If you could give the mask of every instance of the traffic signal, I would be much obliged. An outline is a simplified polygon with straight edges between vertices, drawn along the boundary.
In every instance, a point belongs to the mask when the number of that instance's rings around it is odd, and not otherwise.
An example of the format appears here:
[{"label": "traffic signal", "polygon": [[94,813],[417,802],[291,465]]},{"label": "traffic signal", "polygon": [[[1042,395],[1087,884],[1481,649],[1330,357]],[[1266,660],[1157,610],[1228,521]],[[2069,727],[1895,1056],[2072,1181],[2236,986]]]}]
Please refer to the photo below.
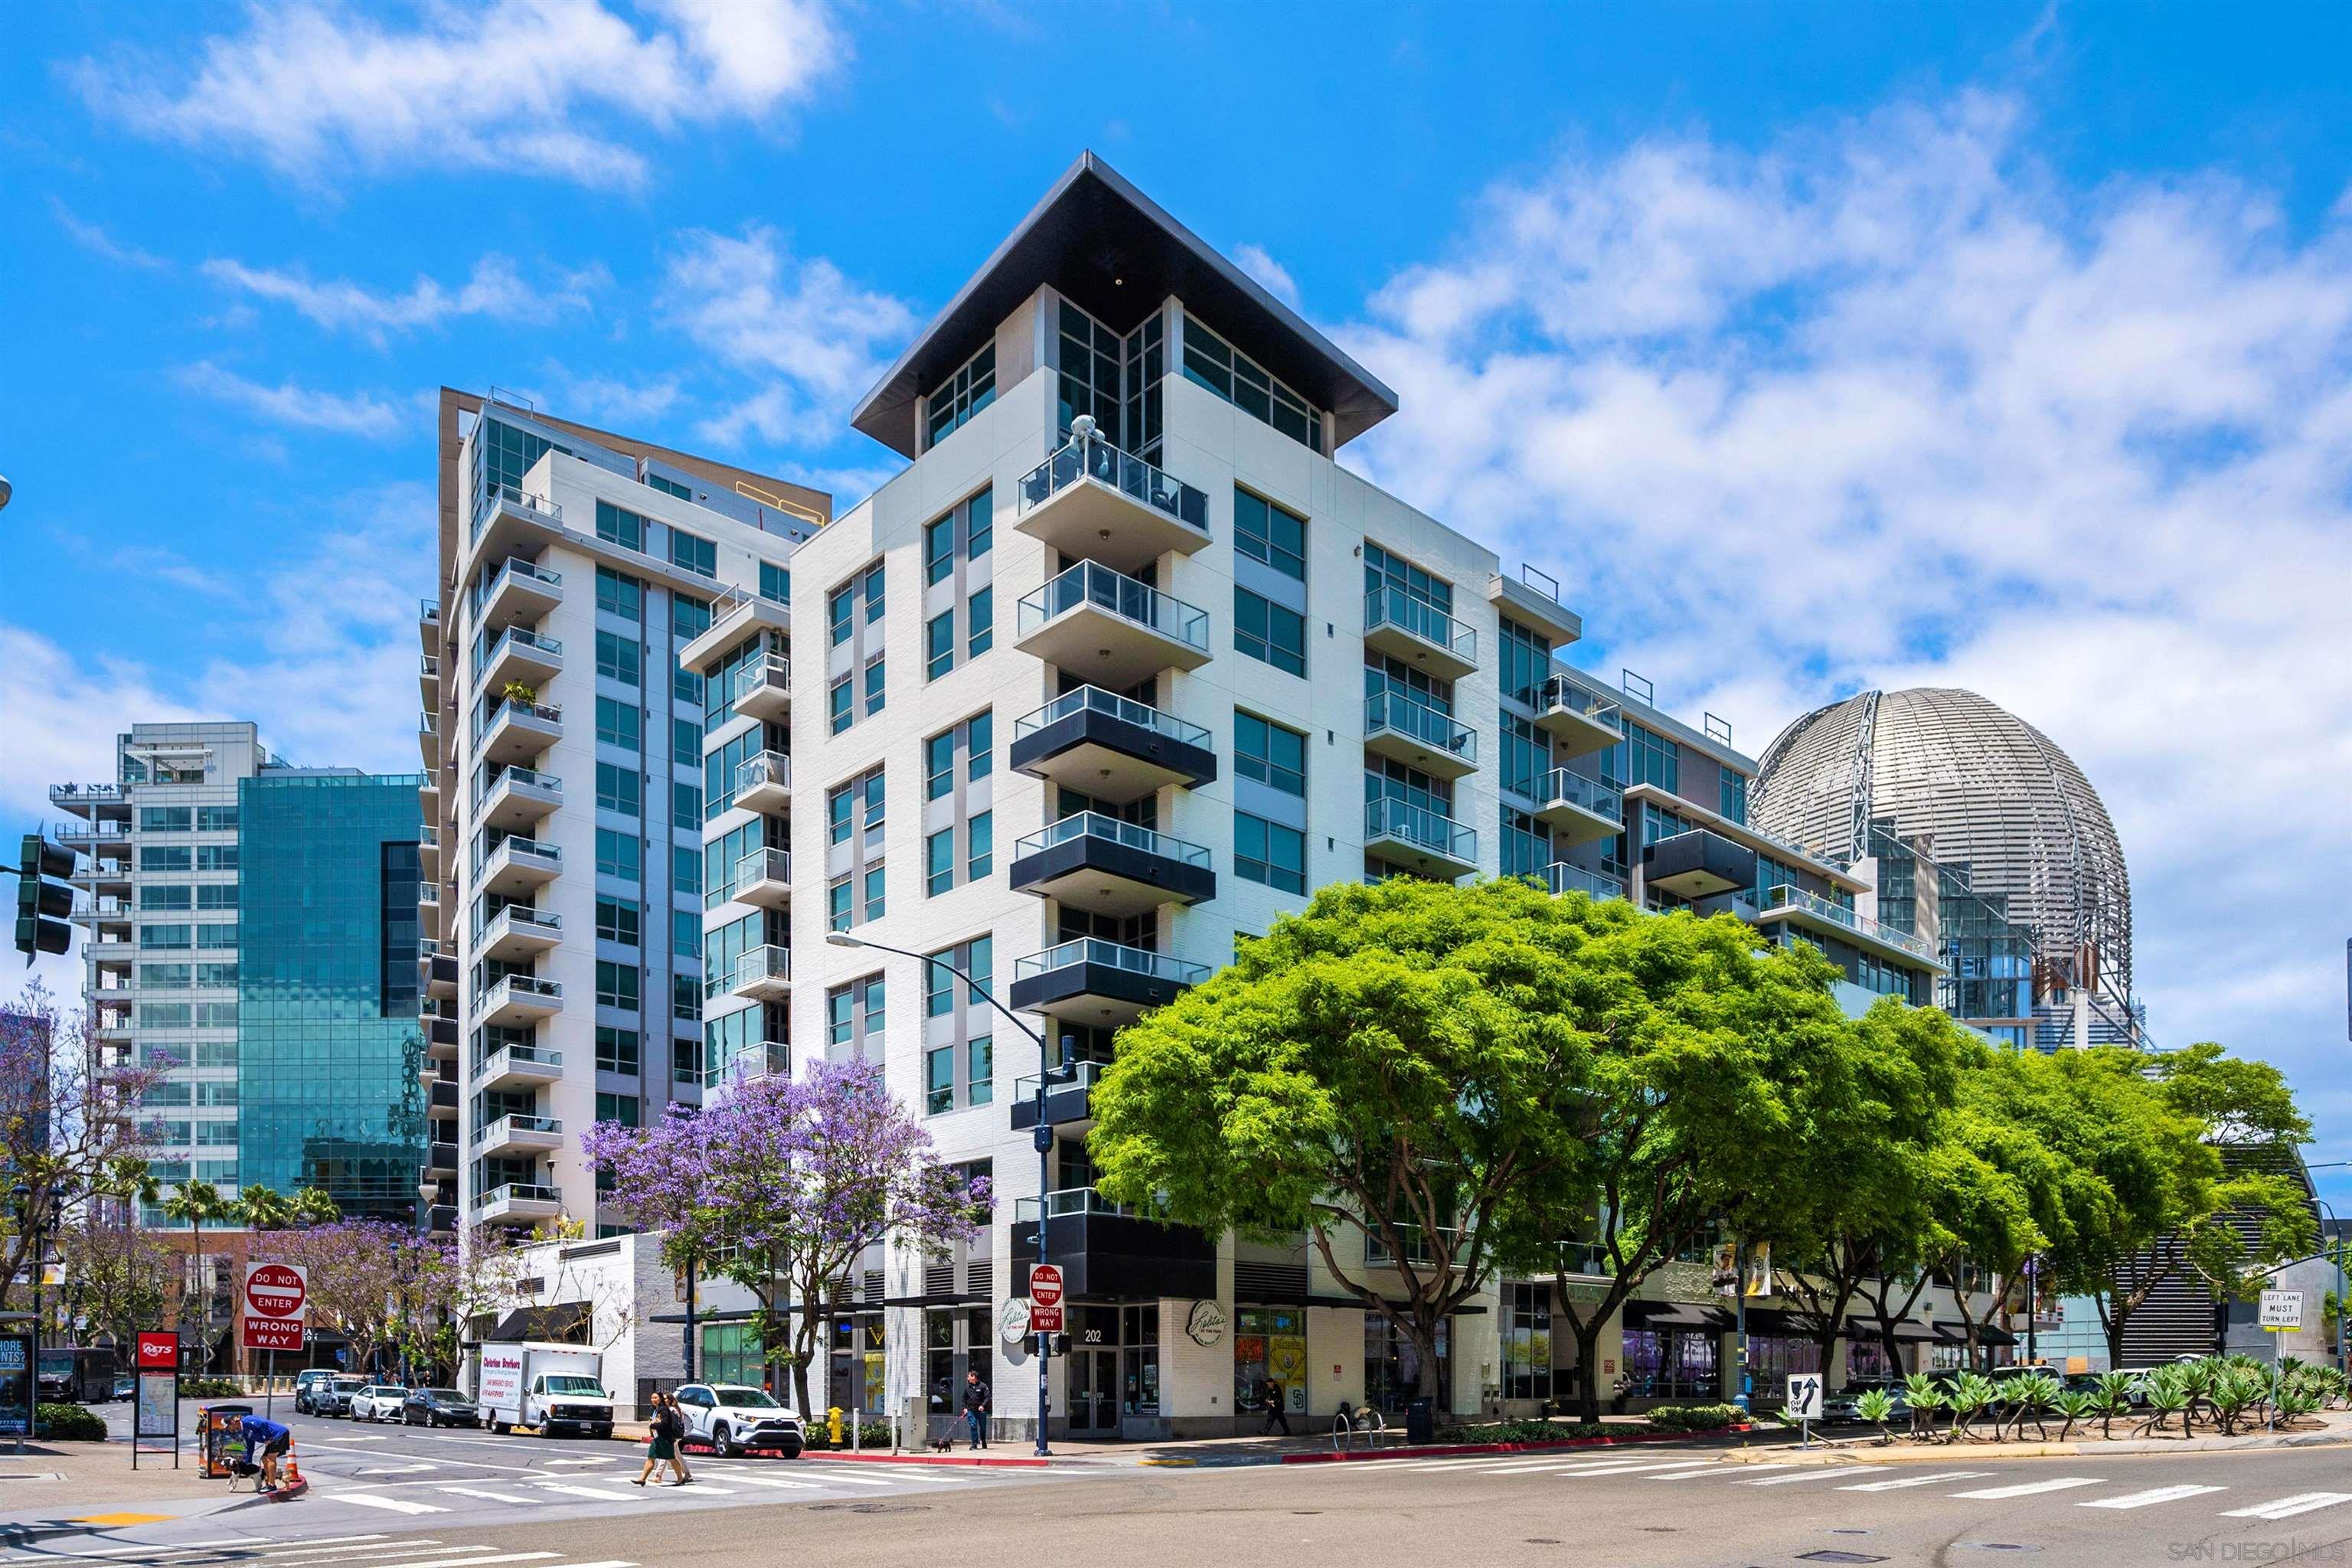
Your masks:
[{"label": "traffic signal", "polygon": [[1048,1337],[1048,1353],[1050,1357],[1064,1357],[1069,1353],[1070,1339],[1067,1332],[1055,1332]]},{"label": "traffic signal", "polygon": [[73,907],[73,891],[67,882],[74,871],[77,859],[71,851],[50,843],[37,833],[22,837],[18,866],[17,909],[15,946],[29,957],[41,952],[62,955],[70,950],[71,928],[66,921]]}]

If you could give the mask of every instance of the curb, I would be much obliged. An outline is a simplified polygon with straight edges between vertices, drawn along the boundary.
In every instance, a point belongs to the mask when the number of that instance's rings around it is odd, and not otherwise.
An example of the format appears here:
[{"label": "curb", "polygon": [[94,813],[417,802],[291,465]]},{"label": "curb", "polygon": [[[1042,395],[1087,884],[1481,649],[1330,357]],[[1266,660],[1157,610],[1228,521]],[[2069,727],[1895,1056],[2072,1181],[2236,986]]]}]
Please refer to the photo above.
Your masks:
[{"label": "curb", "polygon": [[[807,1462],[874,1463],[970,1468],[982,1467],[1003,1468],[1046,1468],[1058,1462],[1053,1459],[1036,1457],[995,1458],[931,1455],[845,1452],[803,1452],[799,1458]],[[1071,1458],[1058,1461],[1062,1465],[1084,1464],[1090,1461]]]},{"label": "curb", "polygon": [[[1948,1463],[1962,1456],[1972,1460],[2013,1460],[2065,1458],[2095,1459],[2107,1458],[2271,1452],[2296,1449],[2352,1447],[2352,1441],[2328,1434],[2310,1434],[2294,1437],[2182,1440],[2126,1439],[2092,1443],[2072,1441],[1997,1445],[1990,1442],[1903,1444],[1881,1447],[1856,1443],[1806,1451],[1793,1444],[1746,1452],[1788,1463],[1822,1467],[1902,1465],[1911,1463]],[[1733,1462],[1751,1462],[1743,1457]]]},{"label": "curb", "polygon": [[[1493,1454],[1538,1453],[1666,1442],[1690,1442],[1694,1437],[1711,1436],[1717,1434],[1657,1433],[1568,1439],[1555,1441],[1416,1446],[1360,1452],[1344,1451],[1299,1453],[1279,1456],[1278,1463],[1288,1464],[1357,1462]],[[1723,1433],[1737,1434],[1750,1431],[1751,1427],[1737,1426],[1720,1429]]]}]

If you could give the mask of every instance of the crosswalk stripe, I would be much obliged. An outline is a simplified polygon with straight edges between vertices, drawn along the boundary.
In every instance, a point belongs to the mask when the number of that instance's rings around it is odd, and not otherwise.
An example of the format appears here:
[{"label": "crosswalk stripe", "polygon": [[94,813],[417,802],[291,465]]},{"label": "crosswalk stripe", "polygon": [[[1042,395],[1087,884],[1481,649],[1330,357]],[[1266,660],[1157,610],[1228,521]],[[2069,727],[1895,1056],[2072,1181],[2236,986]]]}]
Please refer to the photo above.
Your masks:
[{"label": "crosswalk stripe", "polygon": [[1718,1462],[1711,1463],[1684,1470],[1646,1476],[1642,1479],[1653,1481],[1672,1480],[1690,1478],[1703,1473],[1738,1471],[1744,1474],[1750,1474],[1791,1468],[1792,1464],[1780,1463],[1728,1465]]},{"label": "crosswalk stripe", "polygon": [[779,1489],[822,1489],[818,1483],[772,1477],[750,1476],[730,1476],[732,1479],[757,1486]]},{"label": "crosswalk stripe", "polygon": [[1758,1479],[1735,1481],[1731,1484],[1759,1487],[1769,1487],[1822,1479],[1832,1479],[1843,1472],[1838,1469],[1822,1468],[1810,1470],[1801,1470],[1798,1474],[1777,1476]]},{"label": "crosswalk stripe", "polygon": [[888,1479],[867,1476],[836,1475],[827,1471],[826,1476],[826,1484],[856,1484],[874,1486],[887,1486],[894,1483]]},{"label": "crosswalk stripe", "polygon": [[2268,1503],[2221,1512],[2221,1518],[2254,1518],[2269,1521],[2285,1518],[2352,1500],[2352,1493],[2313,1492],[2294,1495]]},{"label": "crosswalk stripe", "polygon": [[440,1491],[466,1497],[510,1504],[525,1503],[533,1500],[520,1495],[453,1485],[444,1485],[436,1489]]},{"label": "crosswalk stripe", "polygon": [[2002,1500],[2046,1493],[2101,1483],[2101,1478],[2084,1478],[2064,1477],[2042,1481],[1977,1489],[1950,1494],[1957,1498],[1981,1500]]},{"label": "crosswalk stripe", "polygon": [[566,1565],[566,1568],[637,1568],[637,1564],[632,1562],[614,1560],[606,1560],[598,1562]]},{"label": "crosswalk stripe", "polygon": [[546,1464],[551,1467],[562,1466],[603,1465],[615,1463],[615,1457],[612,1456],[562,1458],[547,1460]]},{"label": "crosswalk stripe", "polygon": [[2152,1489],[2115,1498],[2087,1500],[2076,1505],[2090,1508],[2115,1510],[2127,1510],[2222,1491],[2226,1488],[2209,1485],[2178,1485]]},{"label": "crosswalk stripe", "polygon": [[599,1489],[591,1486],[550,1481],[535,1483],[541,1489],[607,1502],[625,1501],[629,1494]]},{"label": "crosswalk stripe", "polygon": [[[488,1555],[470,1555],[436,1559],[428,1562],[403,1563],[403,1568],[482,1568],[488,1564],[543,1561],[560,1556],[551,1550]],[[478,1547],[466,1550],[479,1553],[483,1549]]]},{"label": "crosswalk stripe", "polygon": [[338,1548],[314,1555],[299,1552],[269,1554],[266,1560],[274,1563],[309,1565],[312,1568],[342,1568],[353,1561],[352,1553],[365,1553],[372,1563],[397,1558],[421,1555],[454,1549],[436,1541],[394,1547],[387,1543]]},{"label": "crosswalk stripe", "polygon": [[1640,1462],[1627,1461],[1585,1467],[1560,1471],[1561,1479],[1578,1479],[1588,1476],[1627,1474],[1654,1470],[1681,1468],[1690,1464],[1686,1458],[1664,1462]]},{"label": "crosswalk stripe", "polygon": [[[698,1478],[688,1484],[696,1491],[717,1495],[736,1495],[734,1488],[718,1486]],[[741,1479],[730,1477],[730,1479]],[[623,1478],[614,1478],[617,1480]]]},{"label": "crosswalk stripe", "polygon": [[374,1493],[352,1491],[333,1494],[334,1500],[411,1515],[446,1512],[446,1507]]},{"label": "crosswalk stripe", "polygon": [[1869,1492],[1907,1489],[1948,1480],[1977,1479],[1990,1475],[1993,1472],[1953,1471],[1906,1477],[1900,1479],[1843,1487],[1838,1489]]}]

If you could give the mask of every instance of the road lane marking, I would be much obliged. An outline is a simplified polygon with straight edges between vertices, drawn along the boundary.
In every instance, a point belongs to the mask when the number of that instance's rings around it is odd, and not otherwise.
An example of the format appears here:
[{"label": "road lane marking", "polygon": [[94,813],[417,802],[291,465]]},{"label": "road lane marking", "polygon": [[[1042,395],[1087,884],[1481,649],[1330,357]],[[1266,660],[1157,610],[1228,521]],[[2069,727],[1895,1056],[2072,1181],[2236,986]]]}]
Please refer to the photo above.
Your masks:
[{"label": "road lane marking", "polygon": [[[365,1553],[371,1564],[394,1559],[424,1555],[438,1552],[461,1551],[468,1548],[454,1547],[436,1542],[394,1547],[385,1544],[340,1548],[315,1554],[297,1552],[269,1554],[265,1561],[299,1564],[324,1564],[331,1568],[345,1568],[354,1561],[352,1553]],[[489,1550],[486,1546],[469,1550]]]},{"label": "road lane marking", "polygon": [[[628,1494],[600,1490],[589,1486],[551,1481],[535,1483],[541,1489],[567,1495],[587,1498],[604,1502],[620,1502],[627,1500]],[[628,1484],[624,1481],[615,1484]]]},{"label": "road lane marking", "polygon": [[780,1489],[822,1489],[820,1483],[771,1477],[751,1476],[730,1476],[730,1479],[741,1481],[752,1485]]},{"label": "road lane marking", "polygon": [[459,1486],[445,1485],[435,1489],[442,1492],[509,1504],[526,1503],[534,1500],[521,1495]]},{"label": "road lane marking", "polygon": [[605,1465],[615,1462],[615,1456],[599,1456],[577,1458],[560,1458],[547,1460],[546,1464],[551,1467],[560,1466]]},{"label": "road lane marking", "polygon": [[2101,1483],[2103,1478],[2057,1478],[2047,1480],[1977,1489],[1950,1494],[1957,1498],[1979,1500],[2000,1500],[2042,1494]]},{"label": "road lane marking", "polygon": [[2178,1485],[2152,1489],[2111,1499],[2087,1500],[2075,1506],[2114,1510],[2127,1510],[2222,1491],[2226,1488],[2211,1485]]},{"label": "road lane marking", "polygon": [[1690,1463],[1687,1459],[1662,1462],[1636,1462],[1625,1461],[1583,1467],[1559,1471],[1561,1479],[1577,1479],[1588,1476],[1612,1475],[1685,1468]]},{"label": "road lane marking", "polygon": [[890,1479],[866,1476],[835,1475],[827,1474],[824,1484],[854,1484],[874,1486],[888,1486],[896,1483]]},{"label": "road lane marking", "polygon": [[1644,1476],[1644,1479],[1654,1481],[1674,1480],[1691,1478],[1704,1473],[1737,1471],[1748,1474],[1791,1468],[1794,1465],[1787,1463],[1747,1464],[1732,1465],[1720,1462],[1712,1462],[1705,1466],[1684,1470]]},{"label": "road lane marking", "polygon": [[1975,1479],[1990,1476],[1994,1472],[1954,1471],[1936,1473],[1843,1487],[1838,1489],[1871,1492],[1906,1489],[1948,1480]]},{"label": "road lane marking", "polygon": [[405,1514],[440,1513],[449,1511],[446,1507],[373,1493],[352,1491],[333,1493],[330,1500],[376,1508]]},{"label": "road lane marking", "polygon": [[1838,1469],[1822,1468],[1816,1470],[1805,1470],[1794,1475],[1776,1476],[1762,1479],[1740,1480],[1731,1483],[1745,1486],[1768,1487],[1821,1479],[1832,1479],[1843,1472]]},{"label": "road lane marking", "polygon": [[2219,1516],[2225,1518],[2252,1518],[2272,1521],[2285,1518],[2352,1500],[2352,1493],[2312,1492],[2294,1495],[2272,1502],[2232,1510],[2225,1510]]},{"label": "road lane marking", "polygon": [[[486,1564],[541,1561],[555,1558],[562,1554],[551,1550],[488,1555],[471,1555],[436,1559],[423,1563],[404,1563],[401,1568],[479,1568]],[[459,1549],[479,1552],[483,1548]]]},{"label": "road lane marking", "polygon": [[353,1471],[353,1475],[371,1476],[432,1472],[446,1468],[443,1463],[436,1461],[384,1466],[372,1466]]}]

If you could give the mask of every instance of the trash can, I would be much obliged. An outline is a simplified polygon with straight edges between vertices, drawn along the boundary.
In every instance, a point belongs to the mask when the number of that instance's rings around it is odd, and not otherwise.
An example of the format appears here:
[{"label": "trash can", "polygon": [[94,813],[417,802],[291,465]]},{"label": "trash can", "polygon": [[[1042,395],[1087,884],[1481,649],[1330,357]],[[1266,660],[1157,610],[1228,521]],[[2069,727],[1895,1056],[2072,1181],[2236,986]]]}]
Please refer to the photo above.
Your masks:
[{"label": "trash can", "polygon": [[1407,1442],[1412,1445],[1426,1445],[1434,1442],[1433,1401],[1427,1397],[1412,1399],[1407,1406]]},{"label": "trash can", "polygon": [[253,1412],[250,1404],[222,1403],[205,1405],[198,1410],[196,1427],[200,1475],[209,1479],[221,1479],[233,1475],[232,1465],[246,1458],[246,1446],[240,1423]]}]

